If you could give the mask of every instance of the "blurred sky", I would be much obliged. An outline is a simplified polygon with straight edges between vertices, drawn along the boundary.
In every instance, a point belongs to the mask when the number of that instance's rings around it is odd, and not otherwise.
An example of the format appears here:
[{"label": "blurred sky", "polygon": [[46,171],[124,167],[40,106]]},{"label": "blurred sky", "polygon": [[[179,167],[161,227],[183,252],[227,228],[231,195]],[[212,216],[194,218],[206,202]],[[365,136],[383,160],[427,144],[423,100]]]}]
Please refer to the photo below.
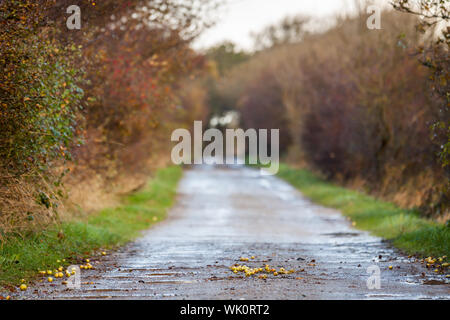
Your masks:
[{"label": "blurred sky", "polygon": [[321,19],[323,24],[327,24],[327,17],[332,17],[337,14],[342,15],[346,13],[354,12],[355,4],[355,0],[224,0],[224,4],[217,13],[216,25],[202,34],[196,41],[193,46],[197,49],[203,49],[226,40],[230,40],[237,44],[240,48],[247,49],[251,49],[253,42],[250,33],[260,31],[266,26],[277,22],[286,16],[290,16],[298,14],[302,14]]}]

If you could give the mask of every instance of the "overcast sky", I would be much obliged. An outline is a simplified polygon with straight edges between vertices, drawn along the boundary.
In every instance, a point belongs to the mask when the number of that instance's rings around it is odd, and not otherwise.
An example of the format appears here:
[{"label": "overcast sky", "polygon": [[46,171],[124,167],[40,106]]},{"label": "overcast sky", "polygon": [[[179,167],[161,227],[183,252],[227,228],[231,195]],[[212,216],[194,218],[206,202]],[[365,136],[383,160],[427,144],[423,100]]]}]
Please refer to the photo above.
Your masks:
[{"label": "overcast sky", "polygon": [[220,9],[217,19],[217,22],[215,26],[208,30],[194,43],[194,47],[198,49],[203,49],[226,40],[231,40],[240,47],[246,49],[251,49],[252,43],[250,33],[260,31],[266,26],[277,22],[286,16],[301,14],[323,19],[326,23],[326,18],[338,14],[343,14],[354,10],[354,0],[224,0],[229,2]]}]

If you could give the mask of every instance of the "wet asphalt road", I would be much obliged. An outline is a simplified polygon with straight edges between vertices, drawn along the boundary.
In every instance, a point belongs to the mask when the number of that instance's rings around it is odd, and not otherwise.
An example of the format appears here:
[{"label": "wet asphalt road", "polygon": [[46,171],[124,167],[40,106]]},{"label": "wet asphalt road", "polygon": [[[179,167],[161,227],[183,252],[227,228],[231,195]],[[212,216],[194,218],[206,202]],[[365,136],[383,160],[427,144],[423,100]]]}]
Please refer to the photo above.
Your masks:
[{"label": "wet asphalt road", "polygon": [[[187,170],[179,186],[179,193],[176,205],[170,211],[167,219],[145,232],[142,238],[105,257],[92,260],[96,270],[82,271],[81,289],[71,290],[60,284],[61,280],[52,283],[37,283],[21,297],[25,298],[52,299],[450,299],[450,286],[443,275],[434,275],[419,263],[405,257],[380,239],[355,229],[339,212],[313,204],[290,185],[273,176],[261,176],[258,170],[242,167],[229,168],[205,166]],[[294,274],[270,276],[266,279],[260,279],[256,276],[246,277],[241,273],[235,274],[228,268],[235,263],[244,264],[250,267],[264,267],[265,263],[275,268],[296,269]],[[368,289],[367,280],[370,275],[366,269],[373,264],[380,268],[381,289]],[[256,256],[248,262],[240,262],[238,258]]]}]

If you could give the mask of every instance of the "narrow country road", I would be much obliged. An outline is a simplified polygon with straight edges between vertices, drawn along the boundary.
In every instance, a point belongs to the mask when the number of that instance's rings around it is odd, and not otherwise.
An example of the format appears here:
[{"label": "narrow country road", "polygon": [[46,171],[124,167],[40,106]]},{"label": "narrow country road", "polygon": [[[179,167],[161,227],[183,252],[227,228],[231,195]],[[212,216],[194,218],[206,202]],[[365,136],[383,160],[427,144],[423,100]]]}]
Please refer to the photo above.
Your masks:
[{"label": "narrow country road", "polygon": [[[180,183],[177,203],[170,211],[167,219],[146,232],[141,239],[124,247],[117,252],[94,261],[95,270],[82,271],[82,289],[71,290],[58,283],[39,283],[32,287],[37,290],[26,292],[23,298],[57,299],[311,299],[450,299],[450,287],[443,276],[434,275],[418,263],[402,255],[380,239],[355,229],[339,212],[313,204],[288,184],[275,177],[260,175],[258,170],[244,167],[222,167],[200,166],[186,171],[184,177]],[[269,275],[267,279],[260,279],[256,276],[245,277],[243,273],[233,273],[229,267],[236,263],[252,267],[264,267],[265,263],[275,268],[295,269],[296,273],[275,276]],[[381,289],[368,289],[366,282],[370,275],[366,269],[373,264],[381,269]],[[240,262],[239,257],[256,257],[247,262]]]}]

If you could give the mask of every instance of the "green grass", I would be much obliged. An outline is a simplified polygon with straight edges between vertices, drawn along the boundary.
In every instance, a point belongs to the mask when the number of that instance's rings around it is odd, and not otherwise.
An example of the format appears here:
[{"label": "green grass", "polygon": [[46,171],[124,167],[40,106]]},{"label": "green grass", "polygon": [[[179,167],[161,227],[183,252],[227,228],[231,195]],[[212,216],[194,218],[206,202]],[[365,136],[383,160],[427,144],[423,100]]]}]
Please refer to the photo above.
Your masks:
[{"label": "green grass", "polygon": [[[30,233],[21,237],[11,237],[0,249],[0,286],[18,285],[22,278],[31,278],[36,276],[38,270],[54,269],[62,265],[66,266],[78,262],[100,248],[110,248],[123,244],[136,238],[142,230],[146,229],[156,222],[165,218],[168,209],[173,203],[176,193],[176,186],[182,175],[182,168],[174,166],[157,171],[156,175],[143,190],[128,196],[124,198],[121,205],[115,208],[108,208],[90,216],[84,221],[67,222],[37,233]],[[66,259],[66,263],[57,263],[57,260]],[[64,237],[57,237],[61,230]]]},{"label": "green grass", "polygon": [[397,247],[409,254],[416,254],[420,256],[450,256],[450,227],[422,218],[417,211],[402,209],[391,203],[382,201],[362,193],[335,185],[320,179],[312,173],[303,169],[294,169],[282,163],[278,176],[285,180],[301,191],[306,196],[316,203],[329,207],[338,209],[356,223],[356,227],[389,240]]}]

